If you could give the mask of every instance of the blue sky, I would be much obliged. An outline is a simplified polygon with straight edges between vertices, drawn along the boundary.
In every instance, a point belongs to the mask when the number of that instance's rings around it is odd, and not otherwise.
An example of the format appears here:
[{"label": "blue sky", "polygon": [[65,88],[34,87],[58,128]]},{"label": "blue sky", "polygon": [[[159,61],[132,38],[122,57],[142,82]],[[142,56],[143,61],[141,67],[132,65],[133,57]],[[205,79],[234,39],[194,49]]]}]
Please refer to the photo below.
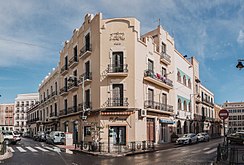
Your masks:
[{"label": "blue sky", "polygon": [[9,103],[13,102],[17,94],[37,92],[39,84],[52,69],[58,65],[60,51],[64,41],[70,39],[73,30],[82,24],[85,14],[90,13],[95,14],[102,11],[104,18],[123,17],[136,17],[141,23],[141,32],[144,33],[155,28],[158,24],[158,18],[161,24],[175,39],[176,48],[184,55],[195,56],[200,63],[200,79],[204,86],[214,93],[216,103],[221,104],[226,101],[244,101],[244,70],[236,70],[237,59],[244,59],[244,1],[240,0],[231,1],[227,0],[203,0],[197,2],[193,0],[162,0],[158,1],[144,0],[126,0],[122,1],[112,0],[49,0],[37,1],[39,0],[9,0],[0,2],[0,95],[0,103]]}]

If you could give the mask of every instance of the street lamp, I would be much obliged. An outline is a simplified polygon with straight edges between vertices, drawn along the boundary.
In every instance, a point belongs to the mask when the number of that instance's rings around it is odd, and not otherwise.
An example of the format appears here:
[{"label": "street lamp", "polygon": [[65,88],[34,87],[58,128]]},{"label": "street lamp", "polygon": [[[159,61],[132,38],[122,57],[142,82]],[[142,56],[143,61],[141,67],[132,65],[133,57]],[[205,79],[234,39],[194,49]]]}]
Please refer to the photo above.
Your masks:
[{"label": "street lamp", "polygon": [[236,68],[238,68],[240,71],[244,66],[242,62],[243,60],[244,62],[244,59],[238,59],[238,65],[237,63]]}]

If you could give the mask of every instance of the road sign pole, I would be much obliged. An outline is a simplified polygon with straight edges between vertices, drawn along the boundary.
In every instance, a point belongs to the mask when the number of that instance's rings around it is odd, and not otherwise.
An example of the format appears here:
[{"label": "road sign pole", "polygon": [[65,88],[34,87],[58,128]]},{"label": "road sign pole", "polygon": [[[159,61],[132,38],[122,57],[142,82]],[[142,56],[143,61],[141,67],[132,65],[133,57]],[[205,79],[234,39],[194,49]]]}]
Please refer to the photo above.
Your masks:
[{"label": "road sign pole", "polygon": [[225,120],[223,118],[223,122],[224,134],[224,145],[226,141],[226,137],[225,133],[226,135],[225,130]]}]

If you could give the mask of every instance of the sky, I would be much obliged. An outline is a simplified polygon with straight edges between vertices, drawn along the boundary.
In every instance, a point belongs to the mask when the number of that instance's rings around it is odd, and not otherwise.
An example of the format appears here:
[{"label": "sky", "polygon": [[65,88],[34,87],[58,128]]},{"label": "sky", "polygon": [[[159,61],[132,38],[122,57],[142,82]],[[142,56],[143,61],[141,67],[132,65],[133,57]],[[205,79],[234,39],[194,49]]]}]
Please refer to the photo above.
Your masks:
[{"label": "sky", "polygon": [[127,17],[135,17],[140,21],[142,34],[155,29],[159,24],[160,18],[160,25],[174,37],[176,48],[182,54],[190,57],[194,55],[200,64],[200,77],[201,83],[213,93],[215,98],[215,103],[222,104],[226,101],[235,102],[244,101],[244,70],[239,70],[235,67],[238,59],[244,59],[244,1],[240,0],[203,0],[199,1],[191,0],[159,0],[155,1],[149,0],[119,0],[47,0],[9,0],[0,2],[0,103],[14,103],[17,94],[38,92],[38,87],[41,82],[49,72],[58,65],[59,59],[59,51],[62,50],[64,41],[71,38],[73,30],[81,26],[87,13],[95,14],[101,12],[104,18]]}]

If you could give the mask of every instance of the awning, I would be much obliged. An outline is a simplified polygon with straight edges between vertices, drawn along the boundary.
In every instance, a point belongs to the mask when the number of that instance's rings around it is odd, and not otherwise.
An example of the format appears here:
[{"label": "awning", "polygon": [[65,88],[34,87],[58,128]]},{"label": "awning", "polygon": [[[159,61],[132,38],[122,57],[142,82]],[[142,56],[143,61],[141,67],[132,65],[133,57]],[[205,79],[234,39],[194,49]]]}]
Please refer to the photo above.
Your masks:
[{"label": "awning", "polygon": [[159,119],[160,124],[161,123],[172,124],[176,123],[174,121],[166,119]]}]

